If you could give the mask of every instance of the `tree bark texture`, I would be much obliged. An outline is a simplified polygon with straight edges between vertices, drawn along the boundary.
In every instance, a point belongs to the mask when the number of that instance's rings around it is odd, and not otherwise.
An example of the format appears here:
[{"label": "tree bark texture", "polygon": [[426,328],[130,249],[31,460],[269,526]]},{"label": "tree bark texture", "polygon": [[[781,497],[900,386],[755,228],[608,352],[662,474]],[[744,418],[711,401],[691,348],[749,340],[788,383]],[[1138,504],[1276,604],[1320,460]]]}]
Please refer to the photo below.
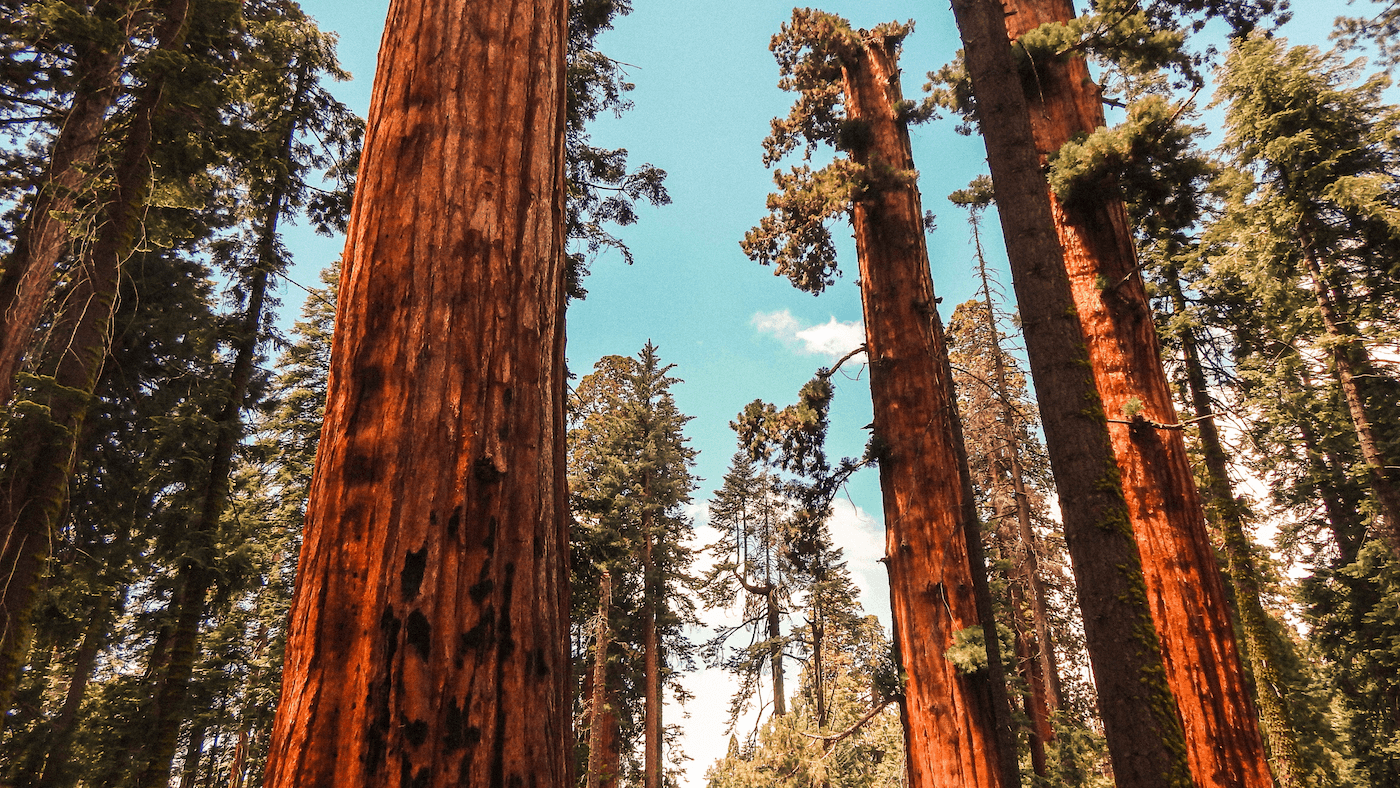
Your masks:
[{"label": "tree bark texture", "polygon": [[[71,219],[64,217],[74,210],[90,167],[96,158],[101,134],[120,87],[127,37],[122,35],[120,45],[108,48],[91,41],[79,49],[73,68],[77,77],[72,102],[50,149],[48,166],[0,276],[0,408],[7,407],[14,393],[15,379],[33,338],[52,285],[57,264],[70,239]],[[119,16],[127,12],[130,3],[98,3],[91,10],[98,14],[104,5],[115,10]]]},{"label": "tree bark texture", "polygon": [[1359,379],[1376,376],[1370,357],[1356,333],[1337,307],[1311,234],[1305,226],[1299,228],[1302,253],[1333,356],[1333,372],[1342,391],[1367,471],[1370,486],[1380,506],[1379,530],[1393,553],[1400,558],[1400,482],[1395,478],[1400,475],[1381,449]]},{"label": "tree bark texture", "polygon": [[77,652],[62,707],[51,723],[47,754],[42,771],[33,784],[35,788],[51,788],[67,783],[74,734],[77,728],[78,714],[91,679],[97,656],[108,636],[112,623],[113,597],[103,595],[96,600],[82,641]]},{"label": "tree bark texture", "polygon": [[[1261,603],[1259,570],[1253,556],[1253,547],[1244,527],[1244,510],[1236,500],[1228,474],[1228,456],[1214,419],[1211,397],[1195,334],[1189,323],[1183,322],[1176,336],[1182,347],[1189,395],[1206,470],[1207,513],[1211,516],[1222,537],[1240,625],[1244,635],[1245,655],[1252,672],[1261,721],[1270,746],[1270,760],[1278,788],[1297,788],[1300,784],[1300,755],[1293,727],[1289,702],[1279,669],[1280,658],[1268,628],[1268,616]],[[1183,316],[1188,306],[1176,270],[1169,270],[1166,285],[1176,315]]]},{"label": "tree bark texture", "polygon": [[311,489],[281,695],[267,766],[267,788],[506,786],[564,787],[569,784],[568,532],[564,472],[564,60],[567,4],[562,0],[525,0],[511,5],[474,0],[393,0],[383,40],[344,259],[325,420]]},{"label": "tree bark texture", "polygon": [[[51,380],[41,382],[45,411],[37,408],[16,419],[11,427],[13,444],[27,450],[10,454],[9,464],[0,473],[0,574],[10,579],[0,590],[0,710],[8,710],[19,668],[24,662],[31,636],[30,618],[40,576],[48,558],[51,535],[64,509],[79,437],[110,343],[121,261],[130,253],[141,207],[150,186],[149,152],[154,118],[163,106],[164,75],[156,71],[144,85],[133,111],[112,187],[99,210],[97,236],[76,270],[52,330],[56,338]],[[191,0],[171,0],[159,6],[164,16],[157,33],[162,50],[181,47]]]},{"label": "tree bark texture", "polygon": [[[861,46],[842,53],[847,113],[851,120],[869,125],[869,147],[852,151],[852,158],[881,178],[854,201],[853,220],[860,271],[863,309],[886,532],[886,556],[895,636],[907,680],[905,691],[907,753],[911,787],[958,786],[997,788],[1018,784],[1005,686],[988,594],[985,611],[978,603],[977,575],[986,584],[979,532],[942,327],[938,319],[907,129],[896,114],[901,97],[896,56],[898,40],[867,33]],[[959,631],[986,625],[990,668],[966,673],[944,656]]]},{"label": "tree bark texture", "polygon": [[1191,786],[1179,714],[1165,677],[1155,626],[1146,595],[1140,558],[1109,437],[1106,416],[1090,369],[1084,334],[1078,319],[1031,126],[1028,107],[1005,26],[1005,10],[999,0],[954,0],[953,8],[964,46],[1019,306],[1030,367],[1035,386],[1079,596],[1090,660],[1115,777],[1119,787]]},{"label": "tree bark texture", "polygon": [[[1067,204],[1050,194],[1054,220],[1099,395],[1109,419],[1132,423],[1111,423],[1109,430],[1122,481],[1170,685],[1179,706],[1192,774],[1199,786],[1265,788],[1272,785],[1255,712],[1236,645],[1224,590],[1181,432],[1153,425],[1177,423],[1170,387],[1162,367],[1154,320],[1137,263],[1126,211],[1112,184],[1105,182],[1094,194]],[[1034,64],[1026,81],[1026,98],[1037,150],[1044,160],[1074,136],[1105,125],[1101,99],[1082,57],[1071,56]],[[1004,0],[1007,34],[1013,39],[1045,23],[1070,21],[1074,16],[1071,0]]]}]

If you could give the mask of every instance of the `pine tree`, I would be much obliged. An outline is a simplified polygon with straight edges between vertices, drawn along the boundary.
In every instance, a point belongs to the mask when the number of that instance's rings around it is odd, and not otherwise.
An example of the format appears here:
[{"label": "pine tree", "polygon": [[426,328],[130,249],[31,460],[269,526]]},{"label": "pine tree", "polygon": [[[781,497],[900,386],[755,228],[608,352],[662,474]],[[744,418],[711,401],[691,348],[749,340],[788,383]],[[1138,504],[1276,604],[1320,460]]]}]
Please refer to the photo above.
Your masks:
[{"label": "pine tree", "polygon": [[[577,525],[575,540],[577,606],[598,602],[602,573],[610,578],[613,661],[626,680],[592,674],[593,690],[602,678],[607,705],[619,711],[616,723],[590,708],[590,724],[630,723],[627,730],[596,732],[616,748],[598,756],[601,771],[615,777],[621,770],[622,749],[641,739],[641,783],[664,785],[664,691],[679,691],[679,672],[690,664],[692,649],[683,628],[696,620],[688,593],[694,581],[690,574],[692,526],[682,509],[695,485],[689,470],[695,452],[686,446],[682,430],[689,418],[679,412],[669,388],[680,381],[668,374],[673,367],[661,364],[656,347],[648,343],[635,359],[615,356],[603,357],[577,387],[570,434],[571,493]],[[592,660],[596,664],[599,641],[595,640]],[[632,732],[640,721],[641,736]]]},{"label": "pine tree", "polygon": [[[702,579],[701,596],[707,609],[731,609],[738,604],[742,623],[736,626],[721,626],[705,647],[707,663],[723,666],[739,678],[739,686],[731,700],[729,718],[730,729],[747,710],[760,685],[760,674],[767,663],[770,678],[772,714],[779,717],[788,712],[784,665],[788,647],[781,620],[791,608],[797,577],[784,549],[788,510],[774,477],[758,468],[746,452],[740,452],[731,459],[730,469],[709,504],[709,524],[720,531],[720,538],[708,547],[716,561]],[[731,637],[747,631],[750,642],[725,652]]]}]

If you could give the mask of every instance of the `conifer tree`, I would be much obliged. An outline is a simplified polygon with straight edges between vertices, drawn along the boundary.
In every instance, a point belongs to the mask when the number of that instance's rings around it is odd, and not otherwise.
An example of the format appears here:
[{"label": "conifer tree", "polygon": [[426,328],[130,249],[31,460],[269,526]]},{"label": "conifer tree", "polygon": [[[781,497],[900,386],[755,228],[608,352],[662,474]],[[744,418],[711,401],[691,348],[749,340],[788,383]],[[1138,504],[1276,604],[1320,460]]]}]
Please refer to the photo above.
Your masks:
[{"label": "conifer tree", "polygon": [[[1153,688],[1151,731],[1129,734],[1149,719],[1129,719],[1115,704],[1142,691],[1108,677],[1123,668],[1102,663],[1098,654],[1120,634],[1088,632],[1108,740],[1118,778],[1130,784],[1266,785],[1271,779],[1225,605],[1224,594],[1158,352],[1155,332],[1117,183],[1095,155],[1104,136],[1070,141],[1104,126],[1101,99],[1081,54],[1088,45],[1114,49],[1129,69],[1144,73],[1170,62],[1191,78],[1194,62],[1182,50],[1181,13],[1224,15],[1239,30],[1251,26],[1273,6],[1226,3],[1099,4],[1091,17],[1075,19],[1071,2],[1051,0],[1031,3],[956,2],[954,8],[963,37],[980,126],[986,140],[1020,303],[1036,335],[1054,310],[1072,310],[1079,324],[1052,342],[1048,334],[1028,346],[1061,498],[1074,508],[1079,491],[1104,471],[1069,469],[1058,443],[1067,438],[1055,423],[1082,409],[1085,395],[1103,403],[1106,423],[1094,426],[1094,440],[1107,434],[1112,450],[1112,487],[1125,495],[1124,529],[1134,535],[1161,656],[1165,685]],[[1071,374],[1056,376],[1049,368],[1053,355],[1077,352],[1081,336],[1096,393],[1059,399],[1075,389]],[[1091,567],[1104,557],[1082,551],[1080,513],[1066,513],[1066,529],[1081,595],[1089,591]],[[1130,647],[1140,671],[1157,672],[1145,641]],[[1098,628],[1097,602],[1082,598],[1087,628]],[[1145,607],[1100,620],[1141,621]],[[1052,156],[1055,170],[1048,182],[1035,171]],[[1141,637],[1149,630],[1136,625],[1128,630]]]},{"label": "conifer tree", "polygon": [[[803,145],[807,160],[820,144],[844,153],[818,172],[804,164],[774,175],[779,191],[769,197],[769,214],[743,240],[745,252],[808,292],[818,293],[833,282],[838,266],[826,221],[848,215],[855,231],[874,407],[874,434],[884,502],[895,638],[907,680],[905,700],[910,780],[915,786],[948,785],[1006,786],[1018,783],[997,638],[986,638],[986,669],[961,670],[944,656],[957,638],[992,621],[979,534],[940,321],[937,316],[924,236],[925,222],[916,185],[906,124],[923,116],[900,93],[897,62],[900,43],[912,26],[889,23],[869,31],[852,29],[844,19],[822,12],[798,9],[771,45],[780,65],[781,86],[800,95],[788,118],[775,120],[763,157],[769,166]],[[942,578],[935,599],[923,590],[929,577]]]},{"label": "conifer tree", "polygon": [[[757,468],[747,452],[738,452],[731,460],[730,468],[709,504],[709,524],[720,531],[720,538],[707,548],[714,553],[715,563],[702,580],[701,595],[707,609],[740,607],[742,623],[736,626],[722,625],[705,647],[707,662],[721,664],[739,677],[739,686],[731,700],[729,718],[731,729],[749,706],[760,685],[760,675],[766,662],[770,676],[772,715],[781,717],[787,710],[784,663],[787,658],[787,642],[782,629],[782,619],[791,607],[796,576],[784,548],[788,511],[773,476]],[[749,632],[749,643],[726,652],[727,643],[734,635]]]},{"label": "conifer tree", "polygon": [[[616,722],[592,708],[591,724],[619,725],[626,720],[629,730],[597,731],[598,736],[616,748],[596,757],[601,770],[614,778],[621,772],[622,749],[640,741],[642,783],[664,785],[665,727],[662,717],[665,690],[679,691],[678,674],[690,663],[692,649],[683,627],[694,622],[688,541],[692,528],[682,510],[694,485],[689,469],[695,453],[686,446],[682,430],[689,418],[679,412],[669,388],[680,381],[668,374],[673,367],[661,364],[656,347],[648,343],[634,359],[616,356],[603,357],[577,387],[571,430],[571,493],[577,525],[575,585],[580,607],[595,599],[603,572],[610,577],[612,634],[613,661],[628,678],[593,675],[593,690],[602,678],[606,703],[618,712]],[[593,659],[596,663],[600,640],[595,640]],[[633,733],[639,722],[642,735]]]}]

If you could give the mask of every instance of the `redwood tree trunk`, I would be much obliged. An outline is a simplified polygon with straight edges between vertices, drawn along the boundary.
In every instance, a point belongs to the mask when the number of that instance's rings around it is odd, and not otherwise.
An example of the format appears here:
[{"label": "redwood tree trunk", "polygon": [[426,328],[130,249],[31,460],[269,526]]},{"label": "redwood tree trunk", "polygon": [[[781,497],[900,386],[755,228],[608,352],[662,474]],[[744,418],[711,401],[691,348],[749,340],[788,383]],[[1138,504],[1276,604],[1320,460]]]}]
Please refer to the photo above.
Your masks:
[{"label": "redwood tree trunk", "polygon": [[[901,97],[896,59],[898,40],[867,34],[860,47],[842,53],[847,114],[854,121],[869,125],[870,147],[852,152],[853,160],[887,177],[854,202],[853,214],[874,411],[874,440],[878,443],[894,633],[907,679],[904,704],[910,784],[919,788],[954,786],[997,788],[1019,784],[1005,686],[986,586],[985,568],[945,343],[935,304],[917,188],[912,181],[913,164],[907,130],[896,114]],[[944,656],[958,632],[986,624],[990,668],[966,673]]]},{"label": "redwood tree trunk", "polygon": [[954,0],[953,8],[964,46],[1019,306],[1024,334],[1076,581],[1099,704],[1117,783],[1121,788],[1191,785],[1176,702],[1165,681],[1156,630],[1144,589],[1143,574],[1104,414],[1085,348],[1085,336],[1077,316],[1030,123],[1028,107],[1005,28],[1005,11],[999,0]]},{"label": "redwood tree trunk", "polygon": [[[64,217],[76,206],[76,197],[97,154],[100,137],[121,83],[121,67],[128,38],[122,35],[119,45],[108,50],[91,42],[80,48],[73,66],[77,79],[71,104],[50,149],[48,166],[0,276],[0,409],[8,405],[14,392],[15,376],[31,343],[53,281],[54,270],[68,243],[71,220]],[[128,12],[129,2],[103,2],[99,0],[89,12],[103,16],[109,8],[116,18]]]},{"label": "redwood tree trunk", "polygon": [[[49,540],[65,505],[79,436],[111,339],[109,331],[116,300],[121,259],[131,251],[138,212],[149,186],[152,123],[163,102],[164,73],[156,71],[143,88],[131,117],[112,188],[99,212],[97,236],[79,266],[51,333],[57,338],[52,377],[41,394],[47,411],[32,410],[11,424],[11,440],[26,450],[13,453],[0,481],[0,574],[8,579],[0,590],[0,713],[8,709],[17,675],[27,653],[31,633],[29,620],[40,575],[49,555]],[[171,0],[160,5],[164,17],[157,33],[162,50],[181,46],[190,0]]]},{"label": "redwood tree trunk", "polygon": [[[1188,388],[1206,471],[1206,489],[1210,513],[1223,538],[1229,575],[1235,594],[1236,610],[1245,641],[1245,655],[1252,670],[1261,720],[1270,745],[1270,759],[1279,788],[1296,788],[1299,784],[1300,756],[1292,723],[1290,706],[1279,670],[1279,659],[1268,626],[1268,617],[1261,602],[1259,570],[1253,556],[1253,547],[1244,527],[1244,512],[1235,497],[1228,475],[1228,456],[1214,420],[1208,384],[1194,332],[1188,322],[1182,321],[1177,337],[1182,347]],[[1166,285],[1176,316],[1184,317],[1186,301],[1176,270],[1168,268]]]},{"label": "redwood tree trunk", "polygon": [[344,260],[324,426],[309,498],[306,531],[289,631],[283,686],[267,766],[267,788],[530,785],[563,788],[569,784],[568,531],[564,475],[564,60],[567,4],[562,0],[523,0],[513,6],[477,0],[393,0],[383,41]]}]

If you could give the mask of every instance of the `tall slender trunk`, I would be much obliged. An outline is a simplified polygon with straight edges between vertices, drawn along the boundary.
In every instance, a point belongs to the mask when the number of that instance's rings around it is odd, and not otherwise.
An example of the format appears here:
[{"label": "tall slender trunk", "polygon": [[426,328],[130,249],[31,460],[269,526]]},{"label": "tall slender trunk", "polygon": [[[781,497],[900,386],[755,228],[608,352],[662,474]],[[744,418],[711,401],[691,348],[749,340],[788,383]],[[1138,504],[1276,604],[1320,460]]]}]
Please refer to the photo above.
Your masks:
[{"label": "tall slender trunk", "polygon": [[190,731],[186,751],[178,785],[179,788],[194,788],[196,783],[203,758],[207,729],[207,723],[202,720],[193,725]]},{"label": "tall slender trunk", "polygon": [[1078,319],[1031,126],[1029,110],[1006,31],[1005,10],[998,0],[954,0],[953,8],[964,46],[1020,311],[1027,350],[1077,584],[1091,664],[1115,776],[1120,788],[1191,786],[1180,719],[1173,694],[1166,683],[1156,629],[1145,592],[1142,567],[1099,394],[1089,367],[1084,331]]},{"label": "tall slender trunk", "polygon": [[567,5],[563,0],[524,0],[511,6],[479,0],[393,0],[384,34],[344,259],[325,415],[290,621],[282,692],[268,757],[266,788],[522,785],[565,788],[569,783],[568,534],[564,454],[564,77]]},{"label": "tall slender trunk", "polygon": [[781,642],[780,609],[777,599],[777,587],[770,581],[767,585],[766,600],[767,635],[770,644],[768,657],[772,679],[775,717],[786,715],[783,661],[783,646]]},{"label": "tall slender trunk", "polygon": [[[240,723],[237,739],[229,768],[229,788],[241,788],[244,782],[247,763],[255,732],[251,723],[246,721],[255,713],[251,697],[244,703],[239,719]],[[260,621],[251,657],[254,662],[260,659],[269,642],[271,632],[267,620]],[[245,686],[249,696],[261,681],[264,673],[262,665],[257,665],[251,672]]]},{"label": "tall slender trunk", "polygon": [[[1311,421],[1305,416],[1297,420],[1295,426],[1302,441],[1310,470],[1339,554],[1338,566],[1345,566],[1355,561],[1364,540],[1364,530],[1358,522],[1357,507],[1348,505],[1337,488],[1337,469],[1343,467],[1336,457],[1325,451]],[[1306,397],[1314,397],[1310,378],[1304,368],[1297,382],[1299,387]],[[1296,354],[1296,348],[1289,348]]]},{"label": "tall slender trunk", "polygon": [[[76,655],[63,705],[51,723],[47,754],[42,771],[33,788],[52,788],[67,783],[71,754],[71,748],[79,711],[91,679],[97,656],[107,638],[113,619],[113,597],[104,595],[98,598],[89,618],[88,625]],[[118,597],[118,615],[125,598],[124,590]]]},{"label": "tall slender trunk", "polygon": [[[211,449],[208,473],[203,481],[200,513],[186,534],[190,552],[181,564],[172,655],[146,715],[150,730],[144,766],[137,784],[141,788],[162,788],[168,780],[187,703],[191,676],[200,654],[198,641],[200,626],[207,612],[207,597],[215,579],[211,547],[228,502],[235,453],[244,433],[242,415],[246,406],[262,334],[268,282],[276,263],[278,224],[285,207],[287,179],[279,178],[274,184],[260,220],[256,264],[247,284],[248,300],[239,327],[227,395],[215,426],[217,432]],[[280,142],[279,155],[290,171],[298,119],[308,85],[308,69],[304,65],[299,69]]]},{"label": "tall slender trunk", "polygon": [[1030,499],[1024,477],[1016,410],[1012,405],[1005,360],[1001,346],[990,279],[980,240],[980,230],[974,220],[973,231],[986,316],[986,329],[992,343],[993,373],[992,383],[999,412],[998,422],[1002,433],[999,460],[1003,468],[997,479],[1008,478],[1011,484],[1018,549],[1014,552],[1018,571],[1028,589],[1034,636],[1029,646],[1039,666],[1039,690],[1032,684],[1036,712],[1037,726],[1046,743],[1055,737],[1049,718],[1061,708],[1062,690],[1057,661],[1050,634],[1048,599],[1036,547],[1038,541],[1032,524]]},{"label": "tall slender trunk", "polygon": [[[1109,430],[1156,624],[1167,677],[1181,715],[1191,773],[1200,787],[1266,788],[1272,784],[1254,707],[1234,638],[1223,585],[1180,429],[1161,428],[1177,423],[1172,394],[1162,366],[1153,317],[1137,262],[1126,210],[1111,181],[1105,180],[1090,194],[1069,204],[1048,196],[1098,392],[1112,425]],[[1076,134],[1092,132],[1105,123],[1100,96],[1082,57],[1072,55],[1031,64],[1026,97],[1036,148],[1043,162]],[[1012,40],[1045,23],[1072,21],[1072,0],[1003,0],[1007,33]]]},{"label": "tall slender trunk", "polygon": [[[864,34],[860,43],[841,52],[847,115],[870,129],[869,147],[851,151],[853,160],[879,174],[852,206],[874,409],[874,440],[878,446],[894,632],[905,673],[906,739],[912,786],[958,786],[997,788],[1019,784],[1009,706],[985,573],[985,565],[946,348],[929,269],[919,194],[909,175],[914,169],[907,129],[896,113],[902,99],[896,56],[899,41],[887,36]],[[985,626],[989,669],[965,673],[944,656],[958,631]]]},{"label": "tall slender trunk", "polygon": [[1400,496],[1399,465],[1386,455],[1376,434],[1372,415],[1358,381],[1376,375],[1370,357],[1353,328],[1336,306],[1312,234],[1306,224],[1299,227],[1302,253],[1332,352],[1334,374],[1342,391],[1366,468],[1371,488],[1380,506],[1379,530],[1393,553],[1400,558]]},{"label": "tall slender trunk", "polygon": [[[11,425],[13,445],[26,447],[23,452],[12,452],[0,479],[0,573],[10,579],[0,591],[0,709],[8,709],[18,672],[25,658],[31,637],[30,616],[40,575],[49,556],[50,536],[65,505],[69,481],[76,457],[77,443],[109,345],[121,262],[132,249],[138,211],[150,186],[149,153],[153,120],[163,104],[164,73],[156,71],[142,89],[129,125],[114,183],[101,208],[96,239],[81,262],[52,331],[56,338],[52,379],[43,383],[46,412],[29,411]],[[190,0],[170,0],[160,5],[165,15],[157,34],[161,50],[176,50],[182,45]]]},{"label": "tall slender trunk", "polygon": [[608,725],[611,710],[608,705],[613,701],[608,692],[608,655],[611,639],[609,620],[611,605],[611,574],[604,570],[600,582],[600,592],[595,641],[595,660],[593,668],[589,717],[589,751],[585,783],[587,788],[601,788],[606,755],[603,747],[608,732],[604,729]]},{"label": "tall slender trunk", "polygon": [[[1292,723],[1290,707],[1278,666],[1280,659],[1268,629],[1268,618],[1261,601],[1259,571],[1253,556],[1253,547],[1244,527],[1244,513],[1233,492],[1228,473],[1228,456],[1215,421],[1208,384],[1194,332],[1188,322],[1179,321],[1178,340],[1182,347],[1189,395],[1206,468],[1206,489],[1209,505],[1207,510],[1223,537],[1229,576],[1235,593],[1236,609],[1245,638],[1245,656],[1252,670],[1255,686],[1255,697],[1270,747],[1270,760],[1278,788],[1294,788],[1300,784],[1300,757]],[[1187,305],[1177,271],[1170,267],[1166,272],[1166,285],[1175,315],[1184,317]]]},{"label": "tall slender trunk", "polygon": [[[663,728],[662,719],[663,705],[661,672],[663,663],[660,657],[658,622],[660,585],[654,558],[654,536],[652,532],[652,518],[644,512],[641,525],[643,536],[643,594],[642,615],[644,662],[644,788],[662,788],[664,783],[662,755],[663,741]],[[643,477],[643,501],[648,499],[648,485]]]},{"label": "tall slender trunk", "polygon": [[[98,151],[100,137],[121,85],[122,67],[129,39],[124,34],[117,45],[109,49],[90,42],[78,46],[73,72],[77,76],[72,101],[50,149],[48,165],[0,275],[0,410],[8,405],[14,393],[15,378],[33,338],[52,285],[57,263],[70,241],[71,216]],[[121,17],[130,11],[133,3],[122,0],[97,0],[89,11],[96,15]]]}]

